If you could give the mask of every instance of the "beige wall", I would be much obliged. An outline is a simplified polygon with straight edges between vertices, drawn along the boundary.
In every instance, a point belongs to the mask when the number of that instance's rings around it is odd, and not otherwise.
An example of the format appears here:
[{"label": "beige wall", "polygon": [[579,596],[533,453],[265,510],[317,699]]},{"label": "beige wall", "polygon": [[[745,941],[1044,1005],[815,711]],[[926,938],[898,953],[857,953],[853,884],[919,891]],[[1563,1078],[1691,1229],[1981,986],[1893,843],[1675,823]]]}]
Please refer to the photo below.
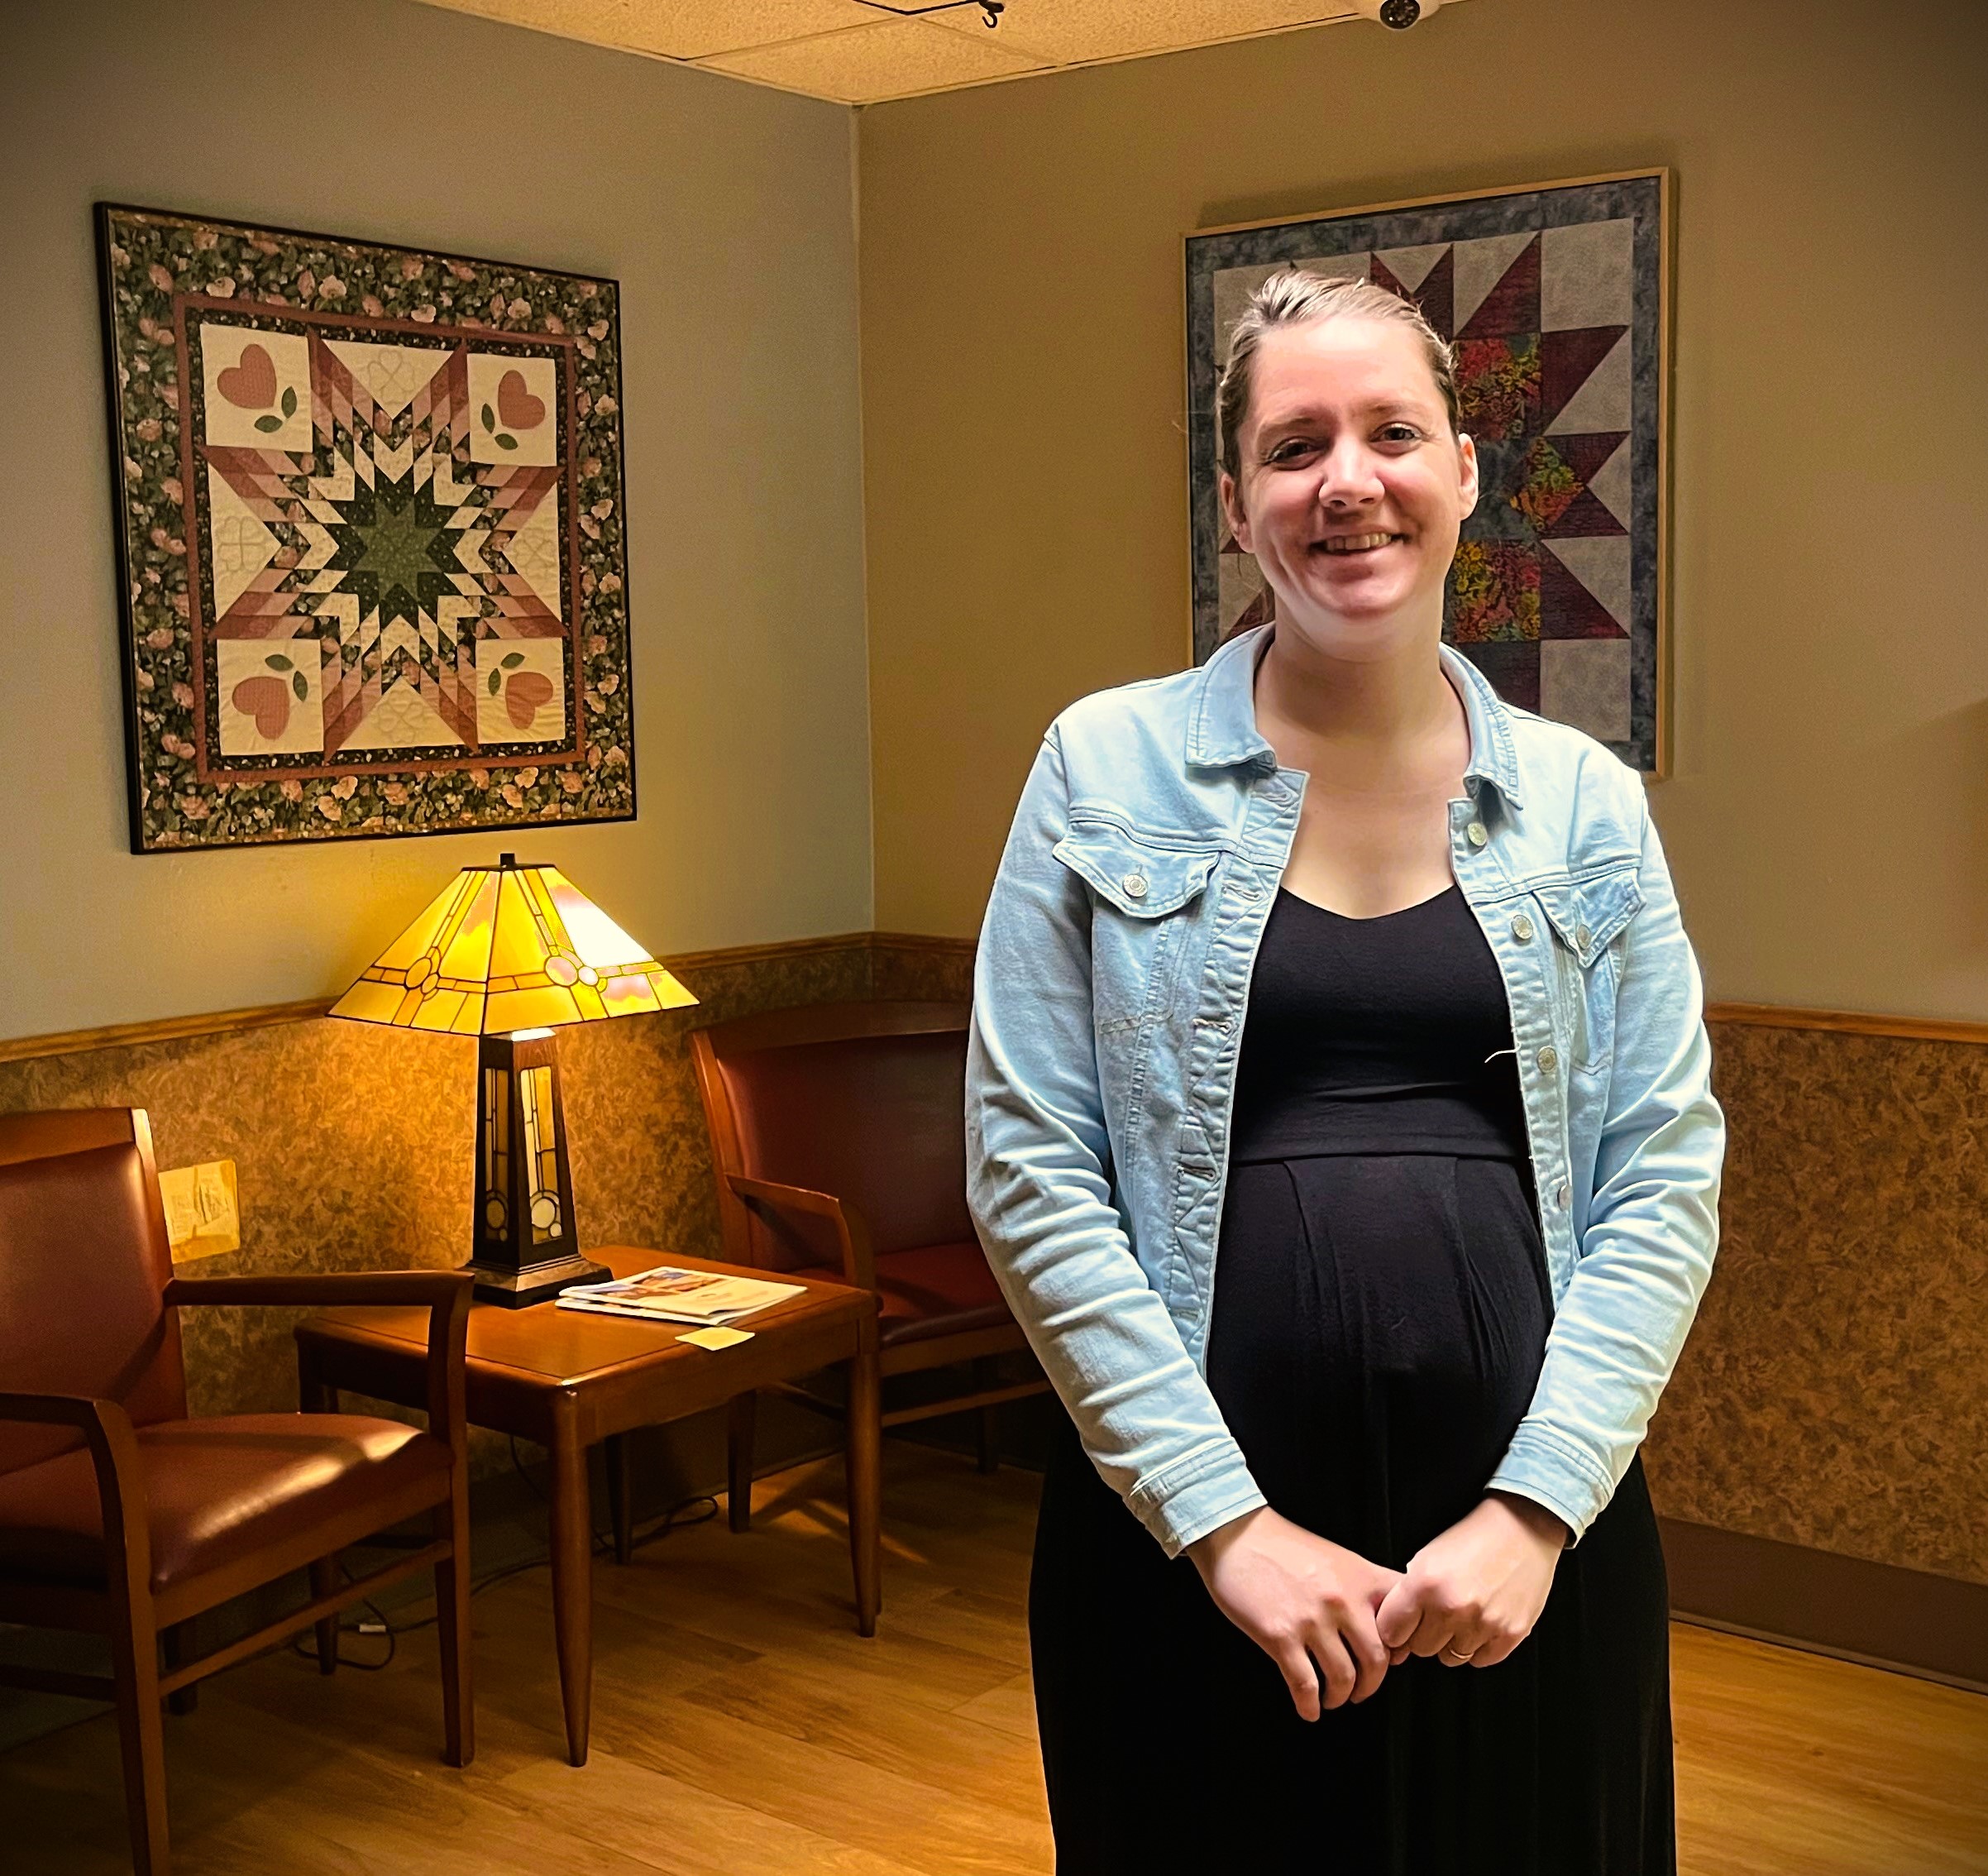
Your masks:
[{"label": "beige wall", "polygon": [[6,231],[0,360],[0,1038],[306,998],[337,990],[459,865],[522,845],[520,836],[456,836],[133,858],[127,850],[113,549],[90,202],[103,198],[605,274],[621,280],[639,821],[533,835],[530,841],[649,945],[665,952],[865,928],[872,923],[855,267],[848,116],[843,108],[394,0],[174,0],[170,3],[7,6],[0,84],[0,224]]},{"label": "beige wall", "polygon": [[1920,1014],[1988,1018],[1988,612],[1984,605],[1988,174],[1988,11],[1976,0],[1473,0],[1399,37],[1361,23],[872,108],[861,117],[863,324],[878,925],[886,929],[971,933],[1037,735],[1060,706],[1090,688],[1179,667],[1188,644],[1181,234],[1193,227],[1666,163],[1678,173],[1673,774],[1651,792],[1713,997]]}]

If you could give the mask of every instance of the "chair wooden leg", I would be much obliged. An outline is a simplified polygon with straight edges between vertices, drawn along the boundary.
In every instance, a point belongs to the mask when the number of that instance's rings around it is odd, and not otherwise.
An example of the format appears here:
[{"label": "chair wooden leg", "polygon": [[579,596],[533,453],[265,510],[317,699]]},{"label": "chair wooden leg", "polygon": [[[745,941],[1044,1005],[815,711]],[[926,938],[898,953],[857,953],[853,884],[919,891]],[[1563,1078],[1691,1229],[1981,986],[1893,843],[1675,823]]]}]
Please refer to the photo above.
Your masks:
[{"label": "chair wooden leg", "polygon": [[632,1475],[628,1437],[624,1434],[609,1435],[603,1443],[614,1558],[618,1565],[625,1565],[631,1562],[633,1549]]},{"label": "chair wooden leg", "polygon": [[850,1365],[846,1425],[848,1510],[859,1634],[874,1636],[881,1606],[880,1499],[881,1496],[881,1386],[876,1326],[872,1320],[863,1324],[858,1351]]},{"label": "chair wooden leg", "polygon": [[[305,1413],[329,1414],[339,1411],[339,1390],[324,1381],[308,1347],[299,1342],[298,1352],[300,1409]],[[327,1676],[335,1673],[338,1663],[338,1620],[335,1615],[321,1620],[313,1625],[320,1673]],[[335,1593],[340,1578],[336,1556],[312,1563],[308,1573],[313,1600]]]},{"label": "chair wooden leg", "polygon": [[[166,1627],[160,1634],[168,1671],[181,1667],[196,1653],[195,1623],[190,1619]],[[189,1715],[197,1710],[198,1691],[197,1683],[183,1687],[165,1697],[167,1711],[177,1716]]]},{"label": "chair wooden leg", "polygon": [[[327,1676],[335,1673],[339,1660],[339,1620],[336,1615],[318,1620],[313,1625],[320,1674]],[[335,1594],[341,1581],[337,1558],[337,1554],[315,1561],[308,1566],[308,1577],[313,1601]]]},{"label": "chair wooden leg", "polygon": [[142,1624],[127,1610],[112,1619],[111,1636],[117,1717],[134,1876],[170,1876],[170,1857],[157,1644],[147,1617]]},{"label": "chair wooden leg", "polygon": [[729,1404],[728,1416],[728,1512],[729,1529],[736,1534],[749,1530],[752,1516],[757,1395],[750,1391],[734,1397]]},{"label": "chair wooden leg", "polygon": [[[989,1405],[979,1409],[977,1417],[977,1470],[983,1474],[990,1474],[998,1470],[998,1408]],[[1000,1366],[996,1357],[985,1357],[976,1359],[973,1366],[975,1390],[989,1391],[999,1385]]]},{"label": "chair wooden leg", "polygon": [[435,1510],[435,1532],[451,1539],[452,1554],[435,1565],[434,1577],[442,1687],[446,1763],[453,1767],[467,1766],[475,1756],[475,1732],[471,1661],[470,1538],[466,1495],[460,1478],[449,1501]]}]

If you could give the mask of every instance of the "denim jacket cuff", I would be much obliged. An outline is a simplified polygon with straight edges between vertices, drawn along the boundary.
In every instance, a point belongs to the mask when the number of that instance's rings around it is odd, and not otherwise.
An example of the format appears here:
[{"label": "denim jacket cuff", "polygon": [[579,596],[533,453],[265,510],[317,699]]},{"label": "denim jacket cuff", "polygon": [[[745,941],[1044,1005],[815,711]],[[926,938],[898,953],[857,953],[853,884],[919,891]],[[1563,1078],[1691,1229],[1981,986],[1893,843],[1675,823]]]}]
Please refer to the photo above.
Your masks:
[{"label": "denim jacket cuff", "polygon": [[1564,1520],[1571,1534],[1566,1548],[1573,1548],[1613,1495],[1614,1486],[1582,1449],[1544,1425],[1527,1421],[1519,1426],[1486,1489],[1508,1491],[1542,1505]]},{"label": "denim jacket cuff", "polygon": [[1201,1449],[1134,1486],[1126,1502],[1170,1558],[1178,1556],[1186,1547],[1237,1517],[1266,1503],[1234,1438],[1225,1438]]}]

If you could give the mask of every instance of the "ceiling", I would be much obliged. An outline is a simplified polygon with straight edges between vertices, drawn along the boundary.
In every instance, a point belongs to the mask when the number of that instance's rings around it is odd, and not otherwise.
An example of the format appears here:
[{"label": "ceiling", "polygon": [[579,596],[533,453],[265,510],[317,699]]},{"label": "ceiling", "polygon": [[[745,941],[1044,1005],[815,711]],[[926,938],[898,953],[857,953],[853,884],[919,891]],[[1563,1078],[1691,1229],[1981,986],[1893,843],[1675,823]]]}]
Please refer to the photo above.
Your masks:
[{"label": "ceiling", "polygon": [[[989,30],[977,2],[904,18],[858,0],[424,0],[426,3],[697,67],[832,101],[859,105],[1278,32],[1354,17],[1352,0],[1008,0],[996,30]],[[907,12],[931,0],[894,0]]]}]

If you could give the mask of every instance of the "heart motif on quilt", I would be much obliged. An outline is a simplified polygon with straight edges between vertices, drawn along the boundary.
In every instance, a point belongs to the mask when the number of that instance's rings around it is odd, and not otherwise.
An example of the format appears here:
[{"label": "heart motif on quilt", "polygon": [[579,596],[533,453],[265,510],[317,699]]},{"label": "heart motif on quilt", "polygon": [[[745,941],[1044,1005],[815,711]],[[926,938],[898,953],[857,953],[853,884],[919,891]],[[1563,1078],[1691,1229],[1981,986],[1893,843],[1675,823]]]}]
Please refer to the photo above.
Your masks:
[{"label": "heart motif on quilt", "polygon": [[513,726],[522,731],[530,726],[538,708],[550,701],[555,690],[550,677],[541,672],[525,671],[514,674],[504,687],[504,699],[507,713]]},{"label": "heart motif on quilt", "polygon": [[522,371],[513,370],[505,371],[499,385],[496,400],[498,413],[504,424],[511,430],[528,430],[542,423],[546,414],[545,402],[529,393]]},{"label": "heart motif on quilt", "polygon": [[237,710],[254,717],[260,735],[272,740],[285,729],[291,706],[291,691],[289,684],[279,677],[258,675],[241,681],[233,689],[231,698]]},{"label": "heart motif on quilt", "polygon": [[275,369],[267,350],[253,342],[245,347],[237,364],[219,372],[216,383],[221,394],[230,403],[244,410],[265,409],[275,402],[277,387]]}]

